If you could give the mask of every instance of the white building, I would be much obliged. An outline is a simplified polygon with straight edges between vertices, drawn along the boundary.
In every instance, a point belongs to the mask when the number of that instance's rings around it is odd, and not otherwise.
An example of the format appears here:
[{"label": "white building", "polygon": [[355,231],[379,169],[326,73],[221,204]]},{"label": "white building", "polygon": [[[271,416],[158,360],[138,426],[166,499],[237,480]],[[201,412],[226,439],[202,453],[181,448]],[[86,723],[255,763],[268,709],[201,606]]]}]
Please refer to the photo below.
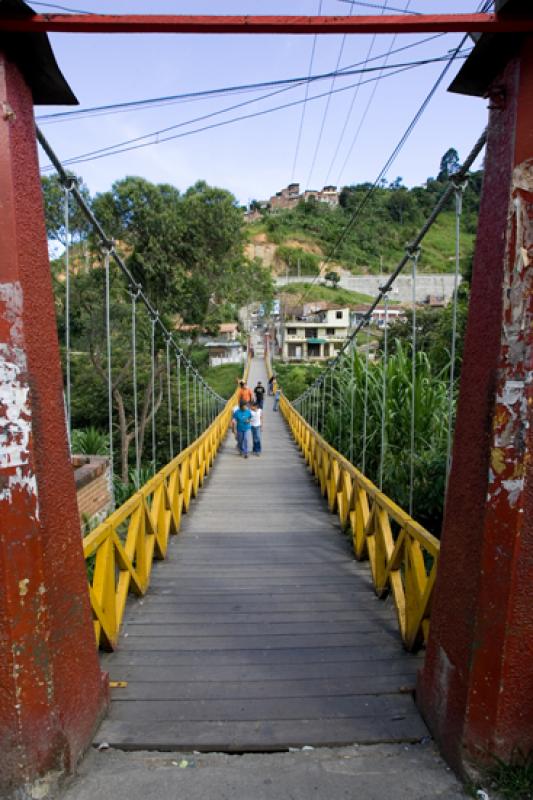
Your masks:
[{"label": "white building", "polygon": [[330,308],[296,319],[287,320],[282,327],[282,361],[321,361],[333,358],[341,348],[348,335],[350,328],[350,308]]}]

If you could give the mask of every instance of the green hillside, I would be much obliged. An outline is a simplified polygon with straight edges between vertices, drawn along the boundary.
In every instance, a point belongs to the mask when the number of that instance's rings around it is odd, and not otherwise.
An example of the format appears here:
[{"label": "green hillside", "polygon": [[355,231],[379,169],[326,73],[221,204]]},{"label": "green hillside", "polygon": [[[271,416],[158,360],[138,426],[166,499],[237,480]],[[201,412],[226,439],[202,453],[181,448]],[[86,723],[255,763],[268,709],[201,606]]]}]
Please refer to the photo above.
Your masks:
[{"label": "green hillside", "polygon": [[284,294],[288,294],[302,297],[307,302],[322,300],[337,304],[350,306],[369,303],[374,299],[371,296],[341,288],[334,288],[316,283],[303,282],[289,284],[280,288],[280,292]]},{"label": "green hillside", "polygon": [[[405,251],[405,245],[413,239],[447,185],[447,177],[440,180],[429,179],[424,186],[407,189],[399,178],[390,185],[377,188],[345,235],[346,227],[363,201],[369,189],[368,183],[342,188],[339,207],[333,208],[315,201],[300,202],[294,209],[262,213],[262,218],[248,226],[247,235],[250,241],[260,238],[276,246],[276,262],[285,266],[289,274],[297,274],[297,265],[300,260],[301,274],[314,274],[320,260],[317,250],[327,257],[335,247],[331,267],[341,267],[355,273],[374,273],[391,271]],[[452,199],[424,240],[418,269],[423,272],[451,272],[454,267],[455,239],[455,222],[454,199]],[[471,176],[464,197],[461,230],[461,244],[463,271],[468,271],[474,248],[482,174],[476,173]]]}]

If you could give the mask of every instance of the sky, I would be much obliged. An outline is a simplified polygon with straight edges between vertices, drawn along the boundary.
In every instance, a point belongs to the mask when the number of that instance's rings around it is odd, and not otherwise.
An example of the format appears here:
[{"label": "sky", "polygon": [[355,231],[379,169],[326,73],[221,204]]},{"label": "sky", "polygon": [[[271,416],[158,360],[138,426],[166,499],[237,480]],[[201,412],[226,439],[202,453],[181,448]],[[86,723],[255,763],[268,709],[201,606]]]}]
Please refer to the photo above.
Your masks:
[{"label": "sky", "polygon": [[[304,188],[319,189],[326,183],[341,185],[375,180],[444,66],[436,62],[357,87],[357,83],[377,75],[338,77],[332,89],[350,88],[326,97],[332,87],[332,79],[311,83],[308,102],[252,118],[70,167],[82,177],[92,193],[107,191],[116,180],[131,174],[156,182],[172,183],[182,191],[199,179],[230,190],[242,205],[253,199],[266,199],[295,179]],[[59,65],[82,108],[309,75],[313,36],[261,35],[140,35],[50,34],[50,39]],[[259,99],[271,89],[184,101],[125,113],[38,122],[61,160],[175,125],[182,126],[169,133],[186,133],[202,126],[305,99],[305,86],[299,85],[268,98]],[[462,63],[457,61],[452,68],[386,176],[391,181],[400,175],[407,186],[418,185],[437,173],[441,156],[451,146],[464,158],[487,123],[487,100],[448,93],[447,88]],[[57,0],[65,8],[104,13],[247,14],[316,14],[321,4],[321,14],[381,13],[340,0],[113,0]],[[420,41],[426,36],[403,34],[394,41],[392,35],[346,37],[342,51],[342,36],[324,35],[316,37],[312,74],[327,72],[383,55],[366,66],[381,66],[389,49]],[[390,65],[443,56],[458,45],[461,34],[442,36],[405,52],[389,55]],[[475,12],[480,0],[397,0],[390,0],[387,5],[427,13]],[[194,123],[189,121],[256,98],[258,102]],[[36,117],[73,109],[57,107],[36,107]],[[53,10],[27,0],[38,13]],[[41,153],[41,163],[44,168],[48,159]],[[327,95],[312,101],[313,94]]]}]

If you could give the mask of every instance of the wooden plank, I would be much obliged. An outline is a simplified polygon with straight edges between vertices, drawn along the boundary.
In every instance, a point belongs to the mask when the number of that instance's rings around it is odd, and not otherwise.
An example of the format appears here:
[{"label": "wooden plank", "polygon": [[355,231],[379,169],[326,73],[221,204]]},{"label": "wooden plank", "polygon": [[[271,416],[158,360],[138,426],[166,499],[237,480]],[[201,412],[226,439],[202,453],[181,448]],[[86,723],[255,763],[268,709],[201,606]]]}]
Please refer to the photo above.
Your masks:
[{"label": "wooden plank", "polygon": [[376,599],[367,565],[354,561],[350,540],[340,534],[337,517],[329,512],[279,416],[267,409],[264,456],[246,461],[237,457],[231,439],[227,439],[195,502],[183,517],[180,538],[170,545],[167,560],[154,566],[149,594],[128,604],[123,635],[116,652],[102,657],[102,665],[114,680],[128,682],[125,688],[113,690],[111,712],[96,738],[122,748],[226,750],[234,752],[283,749],[290,746],[360,743],[382,741],[416,741],[428,734],[408,692],[414,687],[420,659],[403,652],[391,602]]},{"label": "wooden plank", "polygon": [[[219,650],[228,651],[239,649],[245,644],[247,649],[252,650],[276,649],[280,650],[297,648],[303,650],[316,648],[317,642],[317,637],[313,635],[293,635],[289,634],[281,635],[258,635],[237,637],[215,636],[155,636],[151,637],[143,636],[137,636],[133,633],[129,633],[128,647],[140,651],[144,650],[171,651],[182,651]],[[363,648],[373,646],[386,646],[391,640],[396,646],[401,647],[400,638],[382,631],[357,634],[324,634],[320,636],[320,645],[325,648],[340,646],[352,646]]]},{"label": "wooden plank", "polygon": [[363,718],[342,720],[336,719],[273,721],[262,721],[233,723],[231,727],[222,725],[218,722],[140,723],[133,724],[123,721],[105,721],[96,736],[95,743],[107,742],[110,746],[133,750],[188,751],[196,750],[210,752],[265,752],[304,746],[341,746],[355,743],[366,744],[401,742],[415,743],[428,736],[427,731],[419,715],[415,713],[401,720]]},{"label": "wooden plank", "polygon": [[416,713],[411,696],[393,694],[367,695],[284,697],[230,699],[193,699],[138,700],[134,702],[114,698],[108,719],[146,723],[151,721],[168,722],[208,721],[217,720],[224,722],[267,720],[322,719],[358,719],[362,718],[397,719]]},{"label": "wooden plank", "polygon": [[378,680],[384,677],[410,675],[414,678],[422,661],[407,662],[403,659],[395,659],[392,653],[389,658],[342,661],[321,661],[302,664],[301,662],[261,662],[253,661],[228,664],[209,661],[192,665],[171,663],[156,657],[146,661],[133,658],[126,662],[116,659],[109,666],[111,676],[113,680],[131,680],[146,685],[151,682],[186,683],[199,682],[207,684],[215,682],[235,681],[266,685],[270,682],[300,680],[336,680],[349,679],[356,686],[362,678],[374,678]]},{"label": "wooden plank", "polygon": [[142,679],[135,680],[130,669],[126,677],[115,678],[118,680],[127,680],[129,684],[125,688],[112,689],[112,700],[135,702],[141,697],[145,700],[157,700],[162,701],[179,699],[203,701],[222,698],[236,700],[255,698],[278,698],[333,697],[338,696],[394,693],[414,691],[415,685],[414,674],[400,674],[382,675],[368,674],[354,678],[339,678],[335,673],[326,678],[316,679],[296,678],[291,680],[273,679],[262,680],[194,681],[176,681],[167,669],[161,670],[158,680],[149,680],[158,673],[148,672],[147,668],[136,668]]},{"label": "wooden plank", "polygon": [[[337,663],[362,661],[366,662],[370,659],[394,659],[402,656],[401,650],[393,640],[386,646],[382,644],[372,647],[365,644],[347,647],[312,647],[304,649],[299,647],[250,649],[245,647],[232,649],[214,650],[158,650],[152,647],[140,649],[136,649],[137,641],[128,639],[126,644],[113,654],[102,659],[104,668],[109,670],[109,663],[185,666],[196,671],[198,666],[208,665],[211,670],[226,665],[254,665],[258,667],[275,664],[288,664]],[[418,660],[412,657],[403,659],[405,663]]]},{"label": "wooden plank", "polygon": [[[176,620],[161,622],[144,620],[132,621],[127,626],[128,636],[143,637],[150,639],[180,638],[217,639],[228,637],[248,640],[252,637],[306,636],[321,637],[322,633],[331,636],[345,635],[353,637],[359,634],[376,634],[376,619],[332,622],[328,620],[324,621],[284,622],[271,622],[267,618],[260,622],[249,623],[238,620],[215,623],[182,622]],[[395,632],[394,626],[391,620],[387,620],[388,625],[384,625],[382,617],[381,622],[384,629]]]}]

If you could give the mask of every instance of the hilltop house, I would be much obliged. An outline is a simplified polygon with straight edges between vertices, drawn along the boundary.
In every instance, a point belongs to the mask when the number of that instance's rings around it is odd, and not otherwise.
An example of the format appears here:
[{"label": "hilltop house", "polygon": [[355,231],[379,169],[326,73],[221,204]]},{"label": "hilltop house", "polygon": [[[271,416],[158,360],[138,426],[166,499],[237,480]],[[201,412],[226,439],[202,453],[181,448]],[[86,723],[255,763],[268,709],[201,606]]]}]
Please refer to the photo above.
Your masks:
[{"label": "hilltop house", "polygon": [[339,205],[339,193],[336,186],[329,185],[324,186],[322,190],[306,190],[300,193],[300,183],[292,183],[271,197],[269,203],[271,210],[288,209],[295,207],[301,201],[307,201],[311,199],[321,203],[325,203],[333,207]]}]

